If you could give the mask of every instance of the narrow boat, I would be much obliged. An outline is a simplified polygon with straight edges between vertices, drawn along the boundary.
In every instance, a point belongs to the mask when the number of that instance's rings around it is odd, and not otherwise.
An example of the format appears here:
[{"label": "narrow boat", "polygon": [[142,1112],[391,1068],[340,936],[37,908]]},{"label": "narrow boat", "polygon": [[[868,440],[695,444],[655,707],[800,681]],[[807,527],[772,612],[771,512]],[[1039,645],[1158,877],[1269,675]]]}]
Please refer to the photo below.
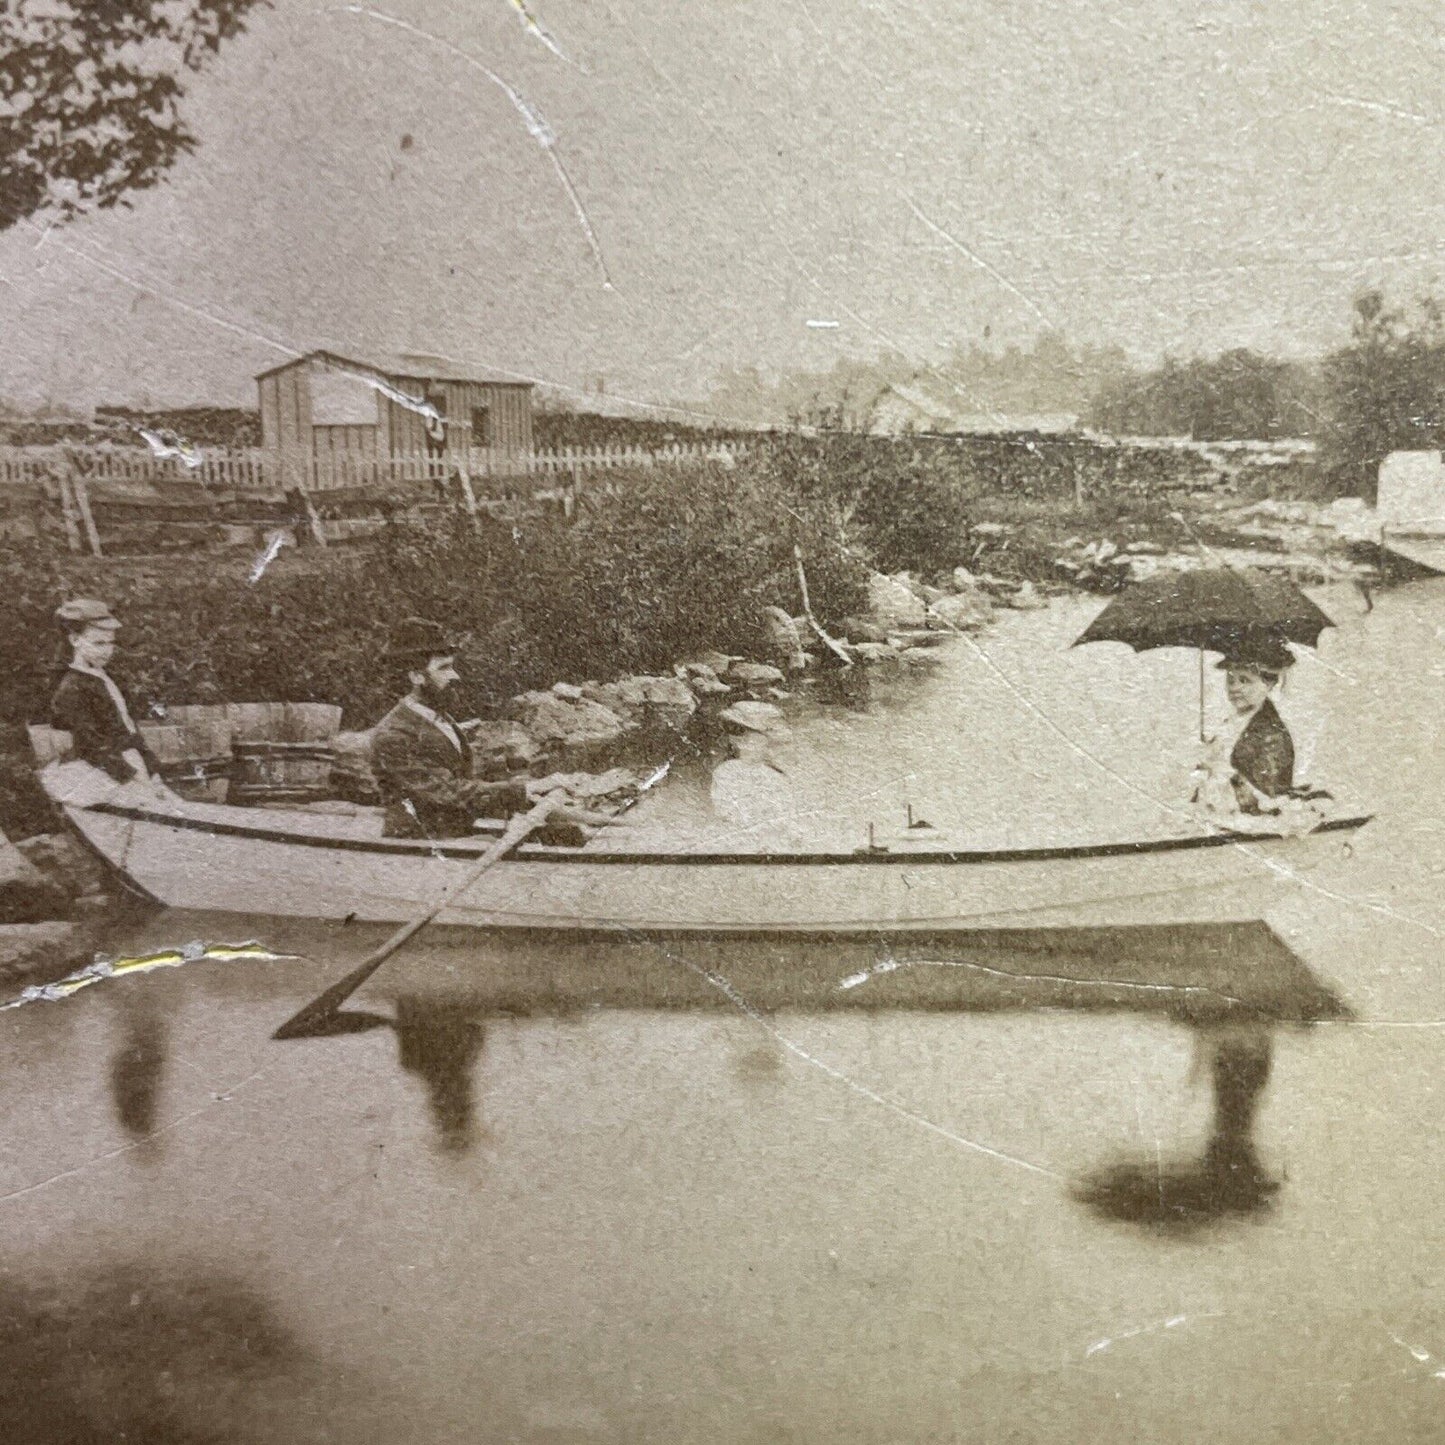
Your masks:
[{"label": "narrow boat", "polygon": [[133,787],[78,790],[66,782],[65,770],[85,765],[59,764],[39,776],[78,834],[137,891],[158,904],[192,910],[390,922],[412,919],[453,888],[438,923],[491,929],[660,930],[724,934],[810,933],[842,929],[903,933],[953,928],[984,929],[1130,926],[1139,924],[1247,922],[1265,919],[1288,891],[1309,885],[1312,873],[1346,855],[1365,815],[1332,818],[1303,833],[1237,832],[1200,823],[1173,835],[1016,848],[963,848],[921,830],[854,851],[782,852],[685,850],[607,829],[576,850],[525,843],[469,886],[460,888],[491,836],[433,842],[384,838],[374,809],[338,814],[298,809],[259,809],[162,797]]}]

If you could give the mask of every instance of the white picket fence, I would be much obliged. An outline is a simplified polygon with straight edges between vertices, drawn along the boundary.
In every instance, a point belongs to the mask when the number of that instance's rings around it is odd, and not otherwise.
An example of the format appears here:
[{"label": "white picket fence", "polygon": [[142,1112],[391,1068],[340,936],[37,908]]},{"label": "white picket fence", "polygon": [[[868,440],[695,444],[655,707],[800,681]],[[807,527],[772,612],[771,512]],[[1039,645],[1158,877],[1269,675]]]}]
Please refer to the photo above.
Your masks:
[{"label": "white picket fence", "polygon": [[136,447],[73,445],[0,448],[0,487],[30,484],[53,490],[62,474],[87,483],[192,484],[201,492],[212,490],[272,495],[299,482],[313,492],[443,482],[462,465],[474,481],[536,478],[564,484],[603,470],[662,467],[685,468],[709,463],[729,466],[750,450],[747,442],[682,443],[655,449],[632,447],[538,449],[526,454],[479,450],[437,456],[421,453],[372,458],[342,454],[316,454],[304,460],[304,472],[292,461],[284,482],[261,449],[201,448],[184,457],[164,456]]},{"label": "white picket fence", "polygon": [[199,487],[261,492],[269,490],[260,449],[198,449],[188,455],[200,465],[191,465],[175,457],[162,457],[144,448],[101,445],[68,444],[50,446],[0,447],[0,486],[33,484],[53,486],[61,474],[87,482],[126,483],[141,484],[191,482]]}]

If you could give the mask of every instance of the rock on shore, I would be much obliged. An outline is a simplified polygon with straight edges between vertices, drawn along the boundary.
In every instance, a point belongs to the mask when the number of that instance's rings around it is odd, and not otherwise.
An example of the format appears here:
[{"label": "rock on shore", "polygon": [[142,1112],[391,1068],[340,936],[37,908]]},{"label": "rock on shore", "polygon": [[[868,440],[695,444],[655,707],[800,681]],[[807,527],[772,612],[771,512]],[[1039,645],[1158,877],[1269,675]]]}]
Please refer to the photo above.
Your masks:
[{"label": "rock on shore", "polygon": [[540,746],[540,756],[547,761],[579,768],[610,760],[613,752],[628,730],[625,721],[610,709],[586,697],[569,700],[549,691],[534,691],[522,694],[512,700],[508,713]]},{"label": "rock on shore", "polygon": [[58,978],[81,960],[83,932],[79,925],[65,920],[18,924],[0,924],[0,982],[7,990],[30,983]]},{"label": "rock on shore", "polygon": [[591,682],[583,684],[579,695],[613,712],[626,723],[635,726],[654,725],[670,731],[680,731],[685,727],[698,706],[696,697],[685,681],[675,676],[634,675],[606,684]]},{"label": "rock on shore", "polygon": [[71,894],[55,880],[47,876],[16,846],[0,835],[0,921],[20,924],[53,918],[65,908]]}]

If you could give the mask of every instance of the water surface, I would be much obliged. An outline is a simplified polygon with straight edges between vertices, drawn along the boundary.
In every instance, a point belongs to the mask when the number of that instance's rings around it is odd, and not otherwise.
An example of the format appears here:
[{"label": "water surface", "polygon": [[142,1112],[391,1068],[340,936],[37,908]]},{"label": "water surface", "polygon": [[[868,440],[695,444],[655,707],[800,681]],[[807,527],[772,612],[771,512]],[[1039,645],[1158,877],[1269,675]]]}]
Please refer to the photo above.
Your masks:
[{"label": "water surface", "polygon": [[[696,955],[659,943],[618,954],[425,934],[354,999],[357,1033],[280,1045],[269,1033],[376,942],[376,930],[161,915],[112,940],[118,949],[243,932],[304,956],[296,962],[208,964],[128,980],[0,1017],[10,1067],[0,1161],[5,1231],[0,1317],[16,1439],[335,1441],[1297,1441],[1438,1439],[1445,1386],[1441,907],[1445,584],[1425,582],[1377,595],[1323,594],[1340,626],[1290,679],[1284,706],[1314,777],[1367,802],[1379,816],[1338,869],[1279,922],[1300,971],[1354,1010],[1355,1020],[1269,1030],[1273,1065],[1252,1138],[1278,1189],[1260,1204],[1169,1228],[1100,1211],[1079,1186],[1118,1163],[1170,1172],[1204,1154],[1213,1121],[1207,1041],[1157,1005],[1086,1009],[1042,988],[999,1010],[961,986],[921,998],[896,979],[791,1001],[786,967],[756,953]],[[895,692],[804,710],[789,765],[825,827],[855,838],[909,805],[983,840],[1126,833],[1176,808],[1197,719],[1193,655],[1066,647],[1095,603],[1010,617]],[[699,803],[700,770],[685,768],[641,823],[663,829]],[[858,961],[825,953],[786,966],[840,981]]]}]

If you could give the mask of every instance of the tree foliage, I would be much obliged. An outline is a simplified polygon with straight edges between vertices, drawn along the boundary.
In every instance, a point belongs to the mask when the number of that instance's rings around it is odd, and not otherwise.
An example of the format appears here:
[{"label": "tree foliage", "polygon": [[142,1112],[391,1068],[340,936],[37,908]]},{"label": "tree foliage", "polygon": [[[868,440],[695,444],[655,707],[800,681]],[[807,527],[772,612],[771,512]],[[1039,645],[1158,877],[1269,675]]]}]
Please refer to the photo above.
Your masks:
[{"label": "tree foliage", "polygon": [[41,213],[66,219],[91,209],[114,207],[132,192],[152,186],[196,143],[181,114],[185,77],[202,69],[224,42],[242,31],[248,12],[269,0],[6,0],[0,15],[0,232]]},{"label": "tree foliage", "polygon": [[1388,305],[1382,293],[1372,289],[1356,299],[1351,342],[1325,358],[1323,369],[1331,427],[1326,438],[1326,453],[1333,465],[1351,476],[1365,495],[1372,495],[1380,461],[1393,450],[1432,450],[1445,446],[1445,321],[1440,301],[1425,297],[1412,310]]},{"label": "tree foliage", "polygon": [[1198,440],[1265,439],[1314,435],[1319,430],[1318,381],[1309,366],[1270,358],[1247,349],[1235,349],[1211,358],[1195,358],[1185,361],[1167,356],[1158,368],[1121,374],[1100,389],[1090,410],[1090,424],[1116,435],[1155,436],[1190,436]]},{"label": "tree foliage", "polygon": [[670,670],[676,662],[710,648],[745,654],[761,643],[765,607],[800,608],[792,546],[804,550],[813,605],[826,624],[859,609],[865,595],[866,569],[815,516],[811,499],[784,492],[768,471],[704,467],[680,475],[663,468],[613,475],[617,496],[570,524],[554,512],[472,528],[464,513],[429,527],[397,524],[363,547],[284,555],[255,583],[241,582],[247,558],[92,559],[17,546],[0,559],[0,722],[41,719],[62,651],[53,608],[73,593],[105,597],[125,626],[114,672],[141,714],[175,703],[262,700],[329,701],[345,705],[349,725],[369,726],[394,699],[396,680],[379,664],[392,624],[409,615],[437,618],[463,638],[464,707],[486,710],[524,688]]}]

